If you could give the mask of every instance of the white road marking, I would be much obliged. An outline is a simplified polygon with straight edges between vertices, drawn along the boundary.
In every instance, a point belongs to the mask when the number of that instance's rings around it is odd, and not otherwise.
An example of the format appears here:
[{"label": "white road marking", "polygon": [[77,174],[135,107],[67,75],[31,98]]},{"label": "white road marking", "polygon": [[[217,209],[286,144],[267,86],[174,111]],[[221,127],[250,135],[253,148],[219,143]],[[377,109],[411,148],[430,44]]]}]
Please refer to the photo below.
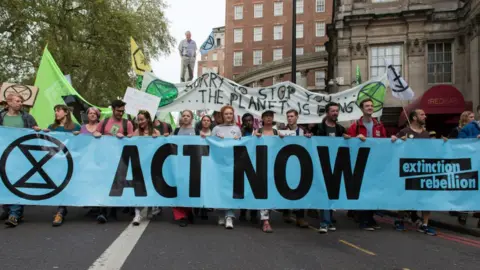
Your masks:
[{"label": "white road marking", "polygon": [[122,233],[118,237],[104,252],[89,268],[88,270],[120,270],[126,260],[138,241],[150,222],[146,217],[145,219],[144,210],[142,213],[143,219],[139,226],[134,226],[130,223]]}]

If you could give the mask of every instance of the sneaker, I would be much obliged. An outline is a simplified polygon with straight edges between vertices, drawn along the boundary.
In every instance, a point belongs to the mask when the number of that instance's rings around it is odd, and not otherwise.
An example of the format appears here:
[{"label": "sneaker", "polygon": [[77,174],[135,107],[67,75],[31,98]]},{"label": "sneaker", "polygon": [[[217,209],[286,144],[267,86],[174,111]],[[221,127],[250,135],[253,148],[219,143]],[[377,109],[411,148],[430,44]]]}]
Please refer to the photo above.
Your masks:
[{"label": "sneaker", "polygon": [[328,226],[328,230],[331,231],[336,231],[336,226],[335,228],[334,224],[329,224]]},{"label": "sneaker", "polygon": [[424,233],[431,236],[435,236],[436,235],[436,231],[432,228],[425,224],[422,224],[422,225],[418,227],[417,231],[420,232]]},{"label": "sneaker", "polygon": [[152,215],[155,216],[161,215],[163,210],[161,207],[153,207],[152,211]]},{"label": "sneaker", "polygon": [[397,220],[394,222],[394,226],[395,230],[400,231],[404,231],[406,230],[404,225],[404,221],[402,220]]},{"label": "sneaker", "polygon": [[54,219],[52,223],[52,224],[54,227],[61,226],[63,223],[64,219],[62,214],[60,213],[56,213],[54,217]]},{"label": "sneaker", "polygon": [[326,234],[328,231],[328,225],[325,223],[321,223],[319,228],[318,232],[322,234]]},{"label": "sneaker", "polygon": [[134,226],[138,226],[140,224],[141,220],[141,216],[139,215],[135,215],[135,216],[132,223]]},{"label": "sneaker", "polygon": [[307,222],[302,218],[300,218],[296,220],[296,226],[297,226],[301,228],[308,228],[309,225],[308,222]]},{"label": "sneaker", "polygon": [[176,221],[176,222],[180,227],[184,227],[188,226],[188,219],[186,218],[182,218]]},{"label": "sneaker", "polygon": [[369,226],[373,228],[375,230],[380,230],[381,228],[375,220],[374,220],[370,222]]},{"label": "sneaker", "polygon": [[5,219],[5,224],[11,227],[16,227],[18,225],[18,221],[17,217],[16,217],[12,215],[10,215],[6,221]]},{"label": "sneaker", "polygon": [[107,217],[106,219],[105,215],[101,214],[99,215],[98,215],[96,219],[98,223],[103,224],[107,222]]},{"label": "sneaker", "polygon": [[228,229],[233,229],[233,221],[232,217],[226,217],[225,220],[225,228]]},{"label": "sneaker", "polygon": [[360,224],[360,228],[366,231],[375,231],[375,230],[371,225],[365,224]]},{"label": "sneaker", "polygon": [[262,231],[266,233],[272,233],[273,231],[272,227],[271,226],[268,221],[264,221],[262,227]]},{"label": "sneaker", "polygon": [[225,218],[223,217],[218,217],[218,225],[220,226],[224,226],[225,224]]}]

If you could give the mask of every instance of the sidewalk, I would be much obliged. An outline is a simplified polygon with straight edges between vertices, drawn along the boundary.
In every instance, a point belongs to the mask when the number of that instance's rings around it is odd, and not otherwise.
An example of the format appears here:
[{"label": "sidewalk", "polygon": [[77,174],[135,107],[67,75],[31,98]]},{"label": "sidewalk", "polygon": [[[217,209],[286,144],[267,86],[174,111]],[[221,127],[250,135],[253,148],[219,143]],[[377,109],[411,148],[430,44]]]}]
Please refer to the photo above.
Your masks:
[{"label": "sidewalk", "polygon": [[477,225],[480,219],[472,217],[472,213],[469,213],[466,224],[464,225],[459,224],[458,219],[457,221],[458,216],[452,216],[447,212],[432,212],[430,220],[430,225],[436,227],[445,229],[461,233],[469,234],[475,236],[480,237],[480,229]]},{"label": "sidewalk", "polygon": [[[460,233],[467,234],[478,237],[480,237],[480,229],[477,225],[479,221],[479,218],[474,218],[472,213],[469,213],[468,216],[467,221],[465,225],[461,225],[458,221],[458,216],[452,216],[447,212],[431,212],[431,215],[429,223],[431,226],[448,230]],[[383,211],[387,216],[397,217],[396,212],[390,211]]]}]

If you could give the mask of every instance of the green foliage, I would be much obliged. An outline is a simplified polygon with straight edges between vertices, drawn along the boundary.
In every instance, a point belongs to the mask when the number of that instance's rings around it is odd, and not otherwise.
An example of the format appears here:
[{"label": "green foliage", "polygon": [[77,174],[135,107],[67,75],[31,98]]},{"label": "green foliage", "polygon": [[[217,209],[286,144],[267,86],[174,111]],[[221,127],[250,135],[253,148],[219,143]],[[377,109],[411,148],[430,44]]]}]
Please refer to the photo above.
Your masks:
[{"label": "green foliage", "polygon": [[64,74],[71,74],[74,88],[87,100],[99,106],[106,105],[115,97],[122,96],[127,86],[132,86],[135,82],[131,75],[130,35],[142,46],[147,59],[170,53],[174,42],[168,31],[168,23],[164,15],[165,5],[162,0],[38,0],[32,1],[16,0],[0,1],[0,83],[5,81],[32,84],[35,79],[35,72],[40,60],[43,48],[47,45]]}]

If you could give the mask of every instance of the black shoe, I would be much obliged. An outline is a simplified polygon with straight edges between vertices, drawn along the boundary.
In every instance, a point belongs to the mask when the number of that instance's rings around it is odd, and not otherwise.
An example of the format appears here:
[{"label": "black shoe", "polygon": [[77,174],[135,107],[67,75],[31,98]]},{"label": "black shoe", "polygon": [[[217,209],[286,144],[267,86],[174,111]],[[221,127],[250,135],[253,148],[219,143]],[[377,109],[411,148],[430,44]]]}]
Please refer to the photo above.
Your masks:
[{"label": "black shoe", "polygon": [[177,222],[180,227],[184,227],[188,226],[188,220],[185,218],[183,218],[177,221]]},{"label": "black shoe", "polygon": [[103,224],[107,222],[108,221],[106,217],[105,216],[101,214],[102,215],[98,215],[96,219],[98,223]]},{"label": "black shoe", "polygon": [[6,221],[5,220],[5,224],[9,226],[10,227],[16,227],[18,225],[18,221],[17,217],[10,215]]}]

